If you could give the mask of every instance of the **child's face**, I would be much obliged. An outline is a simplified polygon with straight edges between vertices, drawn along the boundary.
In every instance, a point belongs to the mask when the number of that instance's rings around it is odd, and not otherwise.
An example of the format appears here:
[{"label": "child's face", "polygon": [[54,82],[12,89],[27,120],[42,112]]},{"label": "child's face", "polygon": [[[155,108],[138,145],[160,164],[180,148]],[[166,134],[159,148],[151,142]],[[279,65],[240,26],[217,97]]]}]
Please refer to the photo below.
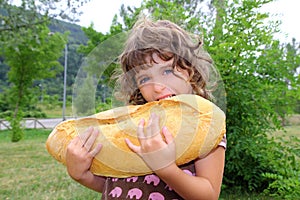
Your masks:
[{"label": "child's face", "polygon": [[153,63],[151,67],[144,69],[139,70],[135,77],[137,83],[142,95],[147,102],[155,101],[166,98],[172,96],[182,94],[192,94],[192,88],[190,84],[187,80],[188,80],[189,75],[187,71],[177,67],[173,69],[172,65],[173,59],[166,61],[162,60],[157,54],[153,54],[153,58],[156,63]]}]

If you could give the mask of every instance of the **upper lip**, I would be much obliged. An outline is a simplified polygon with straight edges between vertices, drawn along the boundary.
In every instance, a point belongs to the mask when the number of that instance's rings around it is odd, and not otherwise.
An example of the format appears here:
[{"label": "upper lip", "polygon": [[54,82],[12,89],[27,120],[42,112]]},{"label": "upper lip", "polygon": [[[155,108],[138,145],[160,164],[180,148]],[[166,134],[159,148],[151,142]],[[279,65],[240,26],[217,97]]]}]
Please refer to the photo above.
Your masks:
[{"label": "upper lip", "polygon": [[164,95],[157,98],[157,100],[165,99],[166,98],[171,97],[176,95],[174,94],[166,94],[168,95]]}]

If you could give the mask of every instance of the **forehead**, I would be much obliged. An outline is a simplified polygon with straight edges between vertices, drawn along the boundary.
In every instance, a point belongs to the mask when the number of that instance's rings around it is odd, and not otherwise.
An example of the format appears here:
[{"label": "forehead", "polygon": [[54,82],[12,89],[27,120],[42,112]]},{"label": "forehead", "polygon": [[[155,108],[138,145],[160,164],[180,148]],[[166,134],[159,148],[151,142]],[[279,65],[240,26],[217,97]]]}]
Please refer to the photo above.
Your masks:
[{"label": "forehead", "polygon": [[162,67],[167,66],[173,65],[172,64],[174,59],[172,55],[170,55],[167,57],[163,55],[156,53],[151,53],[153,54],[149,54],[145,56],[144,57],[144,62],[141,64],[133,67],[135,72],[135,73],[139,73],[142,70],[146,70],[154,66]]}]

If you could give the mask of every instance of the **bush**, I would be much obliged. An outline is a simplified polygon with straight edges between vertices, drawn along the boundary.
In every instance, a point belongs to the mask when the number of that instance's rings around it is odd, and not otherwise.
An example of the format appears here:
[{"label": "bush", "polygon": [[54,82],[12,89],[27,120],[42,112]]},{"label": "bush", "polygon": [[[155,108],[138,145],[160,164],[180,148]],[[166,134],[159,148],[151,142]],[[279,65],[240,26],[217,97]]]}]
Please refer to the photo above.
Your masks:
[{"label": "bush", "polygon": [[234,144],[229,144],[230,151],[227,151],[227,156],[226,161],[224,183],[225,190],[232,190],[245,192],[249,191],[263,193],[270,196],[288,199],[294,199],[300,196],[299,185],[300,171],[298,162],[300,153],[299,150],[299,138],[293,137],[289,140],[283,140],[277,141],[273,138],[269,138],[262,135],[259,135],[255,137],[245,137],[241,138]]},{"label": "bush", "polygon": [[268,160],[265,152],[269,151],[270,142],[264,137],[258,136],[254,138],[248,137],[243,137],[238,140],[235,144],[231,143],[228,145],[228,149],[226,157],[226,161],[224,182],[227,187],[231,188],[235,188],[235,190],[258,191],[261,189],[266,188],[267,184],[267,181],[262,181],[262,173],[269,171]]},{"label": "bush", "polygon": [[300,181],[299,183],[300,177],[300,171],[299,162],[300,148],[299,150],[300,139],[292,135],[288,140],[281,139],[270,153],[274,158],[274,160],[270,160],[270,164],[269,165],[273,167],[273,172],[267,172],[262,174],[263,178],[269,182],[268,187],[264,191],[264,193],[275,197],[279,197],[287,199],[297,199],[300,195]]},{"label": "bush", "polygon": [[[30,105],[22,107],[22,117],[44,118],[47,117],[45,113],[39,108],[37,107],[35,102],[34,101],[30,103]],[[13,116],[14,112],[13,113],[14,108],[9,103],[9,99],[7,94],[4,94],[0,96],[0,118],[1,118],[5,119]]]}]

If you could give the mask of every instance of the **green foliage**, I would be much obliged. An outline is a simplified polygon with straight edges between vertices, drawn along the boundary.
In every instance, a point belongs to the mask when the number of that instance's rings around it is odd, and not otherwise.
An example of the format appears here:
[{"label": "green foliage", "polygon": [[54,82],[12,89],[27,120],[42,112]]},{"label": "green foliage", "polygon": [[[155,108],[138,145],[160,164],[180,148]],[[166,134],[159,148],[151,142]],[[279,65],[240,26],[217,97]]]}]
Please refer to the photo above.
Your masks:
[{"label": "green foliage", "polygon": [[67,1],[47,0],[48,1],[40,0],[36,1],[32,0],[23,0],[18,2],[14,2],[9,0],[0,0],[0,22],[1,20],[0,29],[0,39],[8,34],[17,32],[19,28],[20,29],[35,29],[36,25],[47,23],[49,19],[55,18],[59,18],[64,20],[73,22],[78,20],[78,14],[79,16],[78,8],[82,6],[83,4],[89,2],[86,0]]},{"label": "green foliage", "polygon": [[[300,65],[299,58],[299,53],[294,53],[292,59],[289,55],[289,51],[277,41],[273,39],[273,35],[277,30],[277,24],[263,25],[263,20],[269,15],[258,12],[258,8],[269,1],[237,1],[233,4],[227,4],[225,0],[217,7],[219,22],[210,33],[208,50],[211,54],[221,74],[226,87],[227,101],[227,125],[228,147],[226,158],[226,162],[224,184],[229,188],[238,188],[245,190],[261,192],[272,184],[271,179],[266,179],[265,174],[280,174],[279,162],[285,165],[280,167],[290,169],[293,173],[298,172],[287,163],[282,162],[277,153],[286,158],[288,152],[284,151],[282,146],[275,142],[272,138],[268,138],[266,133],[272,130],[280,129],[281,125],[279,120],[279,116],[284,116],[290,111],[299,95],[299,79],[294,77],[295,68]],[[288,179],[292,178],[292,173],[284,175]],[[291,156],[295,156],[295,152],[291,152]]]},{"label": "green foliage", "polygon": [[[71,95],[72,91],[71,85],[73,84],[83,55],[77,52],[78,45],[86,42],[86,38],[79,25],[68,23],[71,22],[76,22],[79,12],[80,7],[89,1],[78,0],[74,1],[60,1],[52,0],[42,1],[24,0],[16,2],[17,1],[2,0],[0,3],[0,43],[1,47],[6,47],[8,42],[12,42],[11,45],[21,49],[20,40],[24,40],[23,46],[28,42],[34,51],[30,53],[29,50],[25,61],[36,59],[36,63],[41,58],[36,55],[38,51],[46,53],[40,47],[30,44],[35,38],[37,46],[40,42],[44,44],[44,38],[41,38],[41,26],[47,26],[50,28],[42,33],[56,32],[63,33],[70,30],[70,34],[68,44],[68,64],[69,66],[67,76],[67,95]],[[54,70],[56,64],[52,63],[48,60],[46,65],[52,65],[52,69],[48,68],[44,69],[45,76],[41,77],[39,73],[27,73],[28,76],[36,75],[40,77],[32,81],[34,81],[33,85],[40,85],[43,93],[51,95],[63,95],[63,73],[57,73],[62,69]],[[1,48],[0,55],[0,92],[4,91],[4,88],[10,88],[14,87],[11,83],[11,79],[9,79],[8,75],[12,69],[4,63],[4,56],[3,48]],[[62,45],[67,42],[66,37],[60,37],[61,40],[56,40],[56,45]],[[49,51],[44,55],[50,58],[57,49],[53,49],[54,51]],[[64,62],[63,58],[54,58],[58,62],[63,64]],[[39,112],[32,112],[27,115],[39,115]],[[49,41],[57,38],[58,34],[55,34],[50,40],[48,36]],[[23,96],[27,96],[27,92],[33,90],[30,87],[24,94]],[[60,48],[59,53],[60,57],[64,54],[62,52]],[[39,65],[43,72],[43,65]],[[49,79],[49,72],[53,73]],[[19,51],[24,53],[23,49]],[[4,111],[8,113],[13,111]],[[18,40],[19,44],[16,44]],[[58,20],[63,19],[64,21]]]},{"label": "green foliage", "polygon": [[101,112],[106,111],[112,108],[110,104],[104,103],[98,103],[98,105],[96,109],[97,114],[99,112]]},{"label": "green foliage", "polygon": [[[14,93],[11,93],[11,90],[7,89],[0,94],[0,119],[5,119],[12,118],[14,115],[14,110],[15,108],[13,104],[11,104],[13,98],[15,98]],[[22,116],[28,118],[32,117],[37,118],[44,118],[47,116],[46,115],[42,110],[38,108],[36,103],[37,101],[37,99],[34,93],[32,93],[27,96],[26,95],[27,102],[28,100],[28,105],[24,107],[23,106],[22,113],[23,113]],[[34,90],[34,89],[35,88],[31,89]]]},{"label": "green foliage", "polygon": [[71,23],[64,21],[56,19],[50,19],[49,26],[48,26],[52,33],[53,32],[57,32],[61,33],[70,32],[70,33],[68,36],[68,44],[86,44],[87,40],[87,38],[85,34],[82,30],[82,27],[76,24]]},{"label": "green foliage", "polygon": [[293,176],[284,177],[284,176],[273,173],[267,173],[263,174],[264,177],[272,181],[270,185],[269,183],[269,187],[264,192],[268,195],[276,197],[282,197],[285,199],[295,199],[299,197],[300,193],[298,188],[300,187],[299,180],[299,173],[295,173],[294,171],[290,171],[293,173]]},{"label": "green foliage", "polygon": [[13,142],[17,142],[21,140],[24,136],[24,134],[23,130],[20,125],[20,121],[19,121],[15,119],[10,121],[11,123],[12,132],[12,136],[11,141]]},{"label": "green foliage", "polygon": [[59,96],[57,95],[44,95],[43,100],[43,104],[46,105],[47,109],[49,109],[53,107],[56,107],[62,105],[59,102]]},{"label": "green foliage", "polygon": [[[270,104],[273,106],[274,110],[280,119],[281,119],[282,125],[286,125],[285,120],[286,116],[294,112],[295,105],[300,98],[300,79],[296,72],[298,66],[300,66],[300,53],[296,46],[295,41],[291,44],[282,45],[277,41],[273,41],[271,45],[262,50],[262,55],[257,59],[261,64],[265,66],[265,68],[257,68],[256,71],[264,80],[268,75],[267,81],[265,81],[265,85],[268,85],[266,90],[270,91],[267,97],[270,99]],[[273,61],[269,59],[273,57]]]},{"label": "green foliage", "polygon": [[273,170],[262,174],[263,180],[269,181],[268,187],[264,191],[264,193],[275,197],[279,197],[287,199],[296,199],[300,196],[300,192],[299,188],[300,184],[299,179],[300,181],[300,168],[299,161],[300,149],[299,147],[300,143],[300,139],[294,136],[290,136],[285,139],[283,138],[278,141],[277,145],[274,145],[272,151],[269,152],[268,157],[272,158],[269,163]]},{"label": "green foliage", "polygon": [[20,111],[19,113],[18,111],[17,116],[11,117],[8,118],[8,119],[10,123],[10,125],[12,129],[12,134],[11,141],[13,142],[17,142],[21,140],[24,136],[24,131],[21,125],[22,116]]},{"label": "green foliage", "polygon": [[97,114],[99,112],[105,111],[111,109],[112,109],[112,104],[111,99],[106,99],[106,102],[102,102],[97,104],[96,110]]},{"label": "green foliage", "polygon": [[92,50],[102,42],[107,39],[107,35],[106,37],[103,33],[100,33],[95,30],[94,31],[94,26],[92,23],[90,26],[86,28],[84,26],[82,29],[86,36],[87,36],[88,40],[87,44],[81,44],[78,48],[78,52],[85,54],[83,55],[88,55]]},{"label": "green foliage", "polygon": [[54,76],[61,67],[58,61],[57,61],[60,56],[64,46],[65,37],[60,34],[49,34],[49,30],[46,25],[37,25],[34,30],[28,29],[19,29],[19,31],[11,33],[12,37],[8,40],[4,41],[4,48],[3,52],[4,58],[4,62],[10,67],[10,71],[8,73],[8,79],[11,84],[8,93],[10,107],[15,111],[11,118],[12,128],[17,130],[17,127],[19,123],[14,121],[17,116],[21,118],[23,117],[19,113],[25,114],[21,111],[33,102],[37,98],[33,98],[32,94],[34,93],[33,85],[35,80],[39,80],[48,77]]},{"label": "green foliage", "polygon": [[[86,98],[85,96],[79,97],[82,91],[86,90],[85,86],[83,82],[89,82],[88,78],[93,74],[94,78],[95,86],[93,87],[95,94],[93,94],[93,97],[101,97],[102,100],[96,103],[106,102],[106,98],[112,95],[111,92],[114,87],[114,80],[110,80],[117,67],[116,61],[122,50],[122,48],[126,38],[126,33],[121,32],[122,30],[122,26],[116,22],[116,17],[113,21],[113,24],[110,30],[111,32],[106,35],[98,32],[93,29],[93,24],[87,28],[83,28],[83,30],[89,39],[86,46],[82,45],[77,50],[87,56],[86,57],[79,70],[75,81],[73,93],[76,93],[76,98],[72,98],[76,105],[75,107],[77,111],[77,106],[82,105],[77,103],[79,98]],[[80,112],[83,113],[82,107]],[[96,98],[98,101],[100,98]]]},{"label": "green foliage", "polygon": [[[76,93],[75,94],[73,98],[73,108],[76,115],[77,116],[86,116],[91,115],[95,113],[95,93],[96,88],[94,84],[93,77],[88,75],[88,77],[83,79],[79,80],[75,86]],[[76,89],[78,87],[79,87],[77,90]]]},{"label": "green foliage", "polygon": [[9,81],[17,85],[21,80],[25,87],[33,84],[33,80],[37,80],[45,78],[50,76],[54,76],[58,70],[62,69],[60,65],[57,60],[61,55],[62,51],[64,47],[63,45],[65,42],[65,37],[59,34],[55,34],[51,35],[49,29],[45,26],[40,25],[38,31],[40,35],[36,35],[30,30],[24,30],[19,33],[15,33],[14,40],[10,40],[5,42],[4,54],[5,62],[10,67],[10,71],[8,74]]},{"label": "green foliage", "polygon": [[7,79],[8,81],[7,73],[9,69],[9,67],[3,63],[3,57],[2,59],[0,55],[0,93],[4,91],[6,87],[7,88],[8,86],[8,84]]},{"label": "green foliage", "polygon": [[164,19],[169,20],[177,24],[184,25],[187,20],[190,16],[187,15],[188,11],[192,8],[190,7],[184,7],[182,1],[181,4],[177,4],[176,1],[162,1],[159,0],[155,1],[146,1],[145,6],[146,9],[151,10],[151,16],[152,16],[156,19]]}]

